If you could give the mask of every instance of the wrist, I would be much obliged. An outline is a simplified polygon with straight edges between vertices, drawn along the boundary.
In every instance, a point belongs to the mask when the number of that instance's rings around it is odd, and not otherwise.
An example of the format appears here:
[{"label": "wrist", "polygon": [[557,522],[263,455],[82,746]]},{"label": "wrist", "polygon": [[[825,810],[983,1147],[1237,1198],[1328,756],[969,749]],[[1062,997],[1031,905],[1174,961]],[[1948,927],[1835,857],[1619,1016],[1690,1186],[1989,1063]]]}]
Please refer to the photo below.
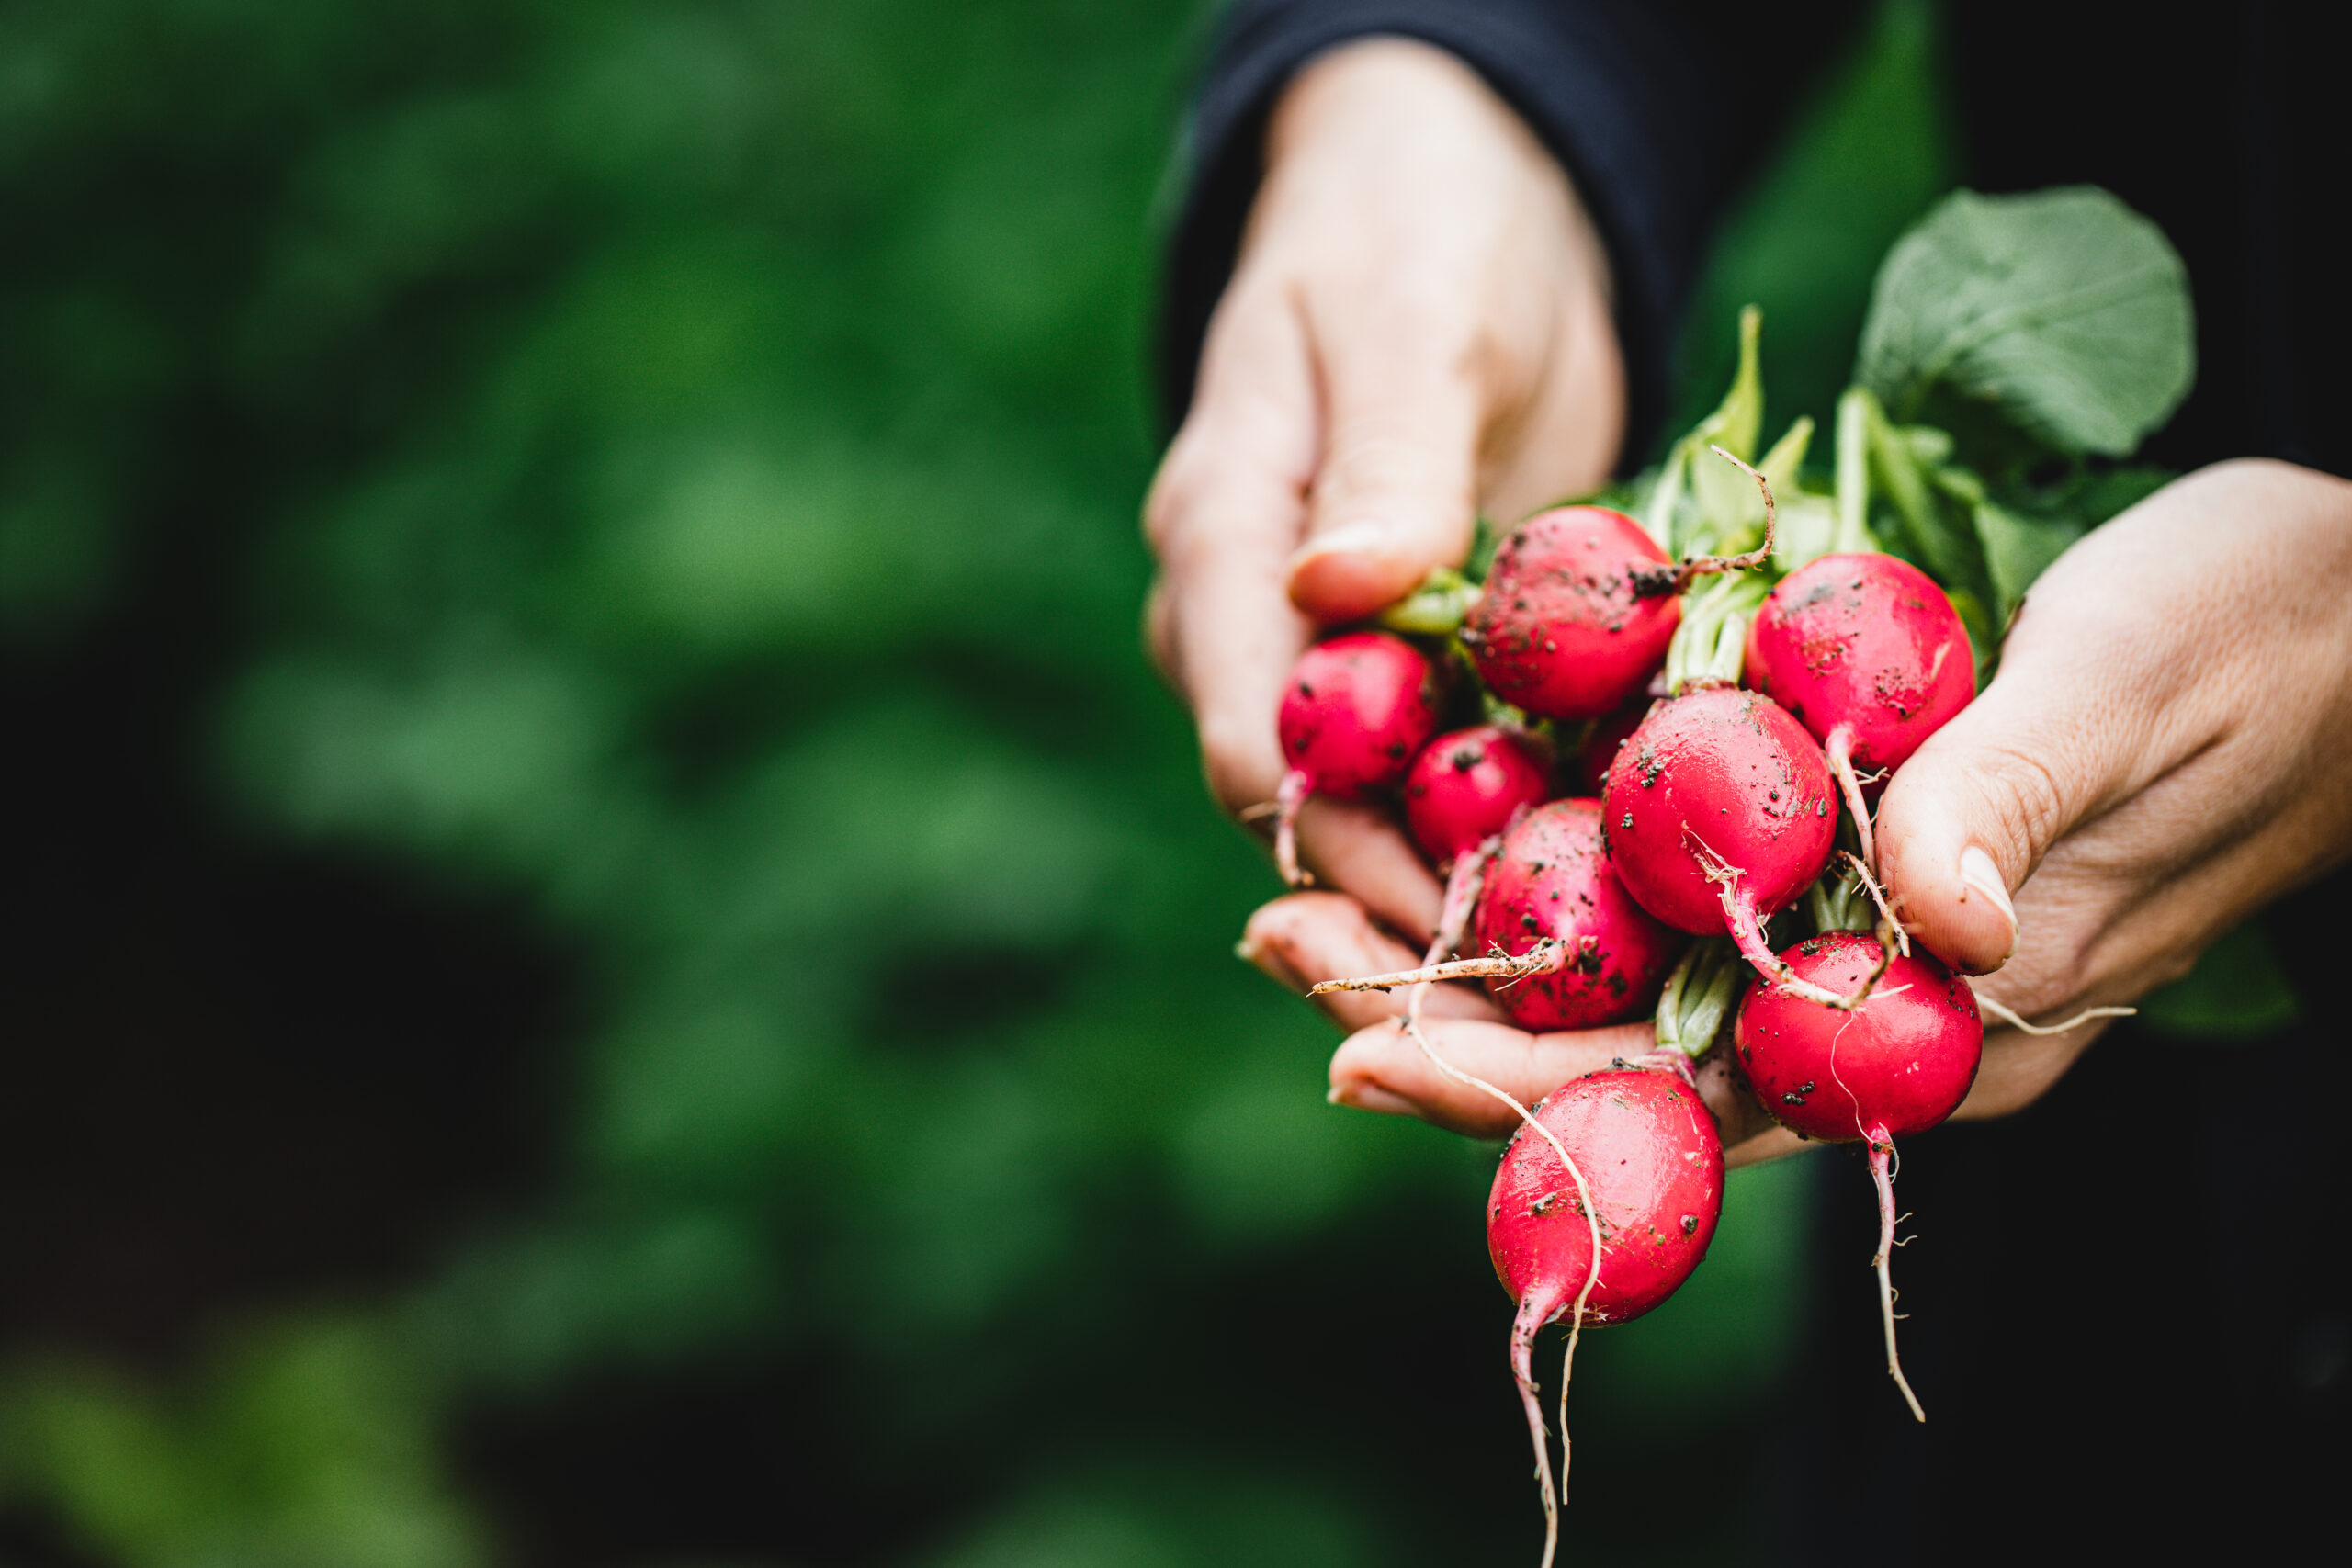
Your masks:
[{"label": "wrist", "polygon": [[1626,367],[1616,333],[1608,254],[1563,165],[1481,75],[1453,55],[1419,42],[1380,37],[1345,45],[1314,60],[1293,78],[1269,121],[1265,169],[1229,293],[1295,311],[1327,377],[1395,388],[1410,379],[1475,383],[1480,429],[1466,436],[1477,452],[1477,503],[1489,515],[1513,517],[1559,496],[1596,490],[1615,468],[1626,426]]},{"label": "wrist", "polygon": [[1268,121],[1264,148],[1267,186],[1294,183],[1304,170],[1327,179],[1347,169],[1429,167],[1447,189],[1460,175],[1482,170],[1506,171],[1558,209],[1558,216],[1575,242],[1579,276],[1608,306],[1615,295],[1608,254],[1570,176],[1518,113],[1471,66],[1442,48],[1408,38],[1375,35],[1338,45],[1304,63],[1282,93]]}]

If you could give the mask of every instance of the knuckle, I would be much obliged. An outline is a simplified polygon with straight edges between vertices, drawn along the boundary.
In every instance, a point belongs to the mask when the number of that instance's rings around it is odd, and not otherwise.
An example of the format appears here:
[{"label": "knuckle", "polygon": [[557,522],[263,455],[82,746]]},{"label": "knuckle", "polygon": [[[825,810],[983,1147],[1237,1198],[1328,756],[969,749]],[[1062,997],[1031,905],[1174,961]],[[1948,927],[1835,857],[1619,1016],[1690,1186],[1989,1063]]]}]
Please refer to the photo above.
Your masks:
[{"label": "knuckle", "polygon": [[1440,450],[1428,425],[1367,422],[1335,434],[1330,455],[1316,480],[1312,501],[1317,513],[1328,518],[1360,509],[1376,508],[1406,524],[1466,522],[1473,506],[1473,478],[1469,445],[1462,443],[1458,459]]},{"label": "knuckle", "polygon": [[2074,794],[2061,770],[2035,752],[2011,745],[1992,747],[1984,773],[1985,800],[2008,840],[2023,850],[2027,863],[2013,869],[2013,881],[2021,881],[2052,845],[2071,817],[2069,803]]},{"label": "knuckle", "polygon": [[1229,812],[1238,812],[1270,799],[1274,790],[1255,761],[1255,750],[1227,721],[1204,716],[1199,727],[1204,773],[1212,795]]},{"label": "knuckle", "polygon": [[1195,477],[1197,443],[1181,432],[1164,458],[1148,491],[1142,512],[1143,535],[1155,554],[1165,557],[1198,488]]},{"label": "knuckle", "polygon": [[1162,678],[1173,685],[1180,685],[1173,623],[1165,580],[1155,580],[1147,594],[1142,626],[1147,655]]}]

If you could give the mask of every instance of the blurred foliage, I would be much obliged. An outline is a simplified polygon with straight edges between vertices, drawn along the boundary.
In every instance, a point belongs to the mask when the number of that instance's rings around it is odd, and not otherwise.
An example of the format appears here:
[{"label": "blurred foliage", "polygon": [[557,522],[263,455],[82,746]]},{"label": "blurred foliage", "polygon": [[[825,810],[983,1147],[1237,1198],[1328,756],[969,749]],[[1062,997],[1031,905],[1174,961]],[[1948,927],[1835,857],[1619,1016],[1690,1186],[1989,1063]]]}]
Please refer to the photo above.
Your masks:
[{"label": "blurred foliage", "polygon": [[[1884,0],[1825,91],[1797,119],[1789,141],[1727,225],[1689,314],[1682,352],[1682,406],[1667,434],[1687,429],[1712,409],[1736,367],[1737,311],[1751,302],[1763,310],[1765,380],[1771,395],[1765,423],[1767,442],[1800,415],[1812,415],[1822,433],[1835,430],[1836,401],[1849,381],[1872,282],[1888,247],[1955,182],[1958,138],[1937,73],[1936,15],[1930,0]],[[1759,66],[1758,91],[1782,90],[1779,79]],[[1815,445],[1816,457],[1827,454],[1826,439]]]},{"label": "blurred foliage", "polygon": [[2251,921],[2225,934],[2201,956],[2188,975],[2144,997],[2139,1004],[2143,1026],[2158,1034],[2182,1040],[2209,1043],[2250,1042],[2290,1026],[2302,1016],[2303,1005],[2288,976],[2273,942],[2260,922]]},{"label": "blurred foliage", "polygon": [[[581,1023],[545,1096],[567,1129],[535,1200],[459,1235],[408,1285],[222,1325],[198,1365],[162,1370],[23,1346],[0,1413],[0,1487],[90,1555],[127,1565],[453,1566],[530,1552],[467,1481],[456,1433],[484,1411],[571,1408],[613,1377],[763,1377],[814,1360],[839,1367],[859,1397],[836,1441],[875,1496],[943,1464],[957,1477],[855,1560],[982,1565],[1402,1562],[1415,1455],[1377,1454],[1348,1422],[1232,1376],[1207,1427],[1166,1427],[1108,1385],[1190,1327],[1200,1280],[1235,1280],[1221,1311],[1340,1235],[1400,1282],[1445,1268],[1490,1295],[1479,1439],[1508,1457],[1520,1440],[1502,1355],[1508,1308],[1477,1276],[1487,1150],[1322,1103],[1323,1027],[1231,960],[1227,944],[1270,882],[1258,853],[1203,800],[1184,726],[1136,651],[1146,560],[1133,521],[1156,445],[1142,388],[1150,210],[1206,16],[1197,6],[607,0],[27,0],[0,12],[0,182],[16,236],[0,265],[0,636],[17,660],[63,658],[164,537],[209,527],[238,642],[195,737],[222,811],[266,839],[366,860],[455,899],[493,892],[582,958]],[[1835,390],[1878,251],[1943,183],[1920,13],[1899,4],[1746,216],[1708,287],[1691,355],[1702,386],[1724,302],[1761,298],[1774,335],[1774,384]],[[1714,1258],[1668,1310],[1589,1343],[1578,1382],[1592,1446],[1677,1454],[1763,1399],[1793,1320],[1798,1167],[1739,1177]],[[1521,1546],[1536,1527],[1518,1457],[1502,1461],[1513,1514],[1476,1519],[1442,1495],[1442,1540]]]}]

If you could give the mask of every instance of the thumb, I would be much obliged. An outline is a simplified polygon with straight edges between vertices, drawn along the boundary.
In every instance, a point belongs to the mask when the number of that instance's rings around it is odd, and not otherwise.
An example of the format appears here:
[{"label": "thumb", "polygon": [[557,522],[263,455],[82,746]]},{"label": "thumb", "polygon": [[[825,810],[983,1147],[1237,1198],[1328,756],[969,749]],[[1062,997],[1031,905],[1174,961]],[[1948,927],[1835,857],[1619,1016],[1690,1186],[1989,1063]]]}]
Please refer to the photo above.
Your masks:
[{"label": "thumb", "polygon": [[1310,498],[1307,538],[1289,564],[1289,593],[1296,608],[1325,624],[1363,617],[1409,593],[1433,567],[1460,564],[1466,555],[1473,527],[1477,451],[1482,420],[1481,395],[1467,374],[1408,361],[1419,356],[1375,354],[1355,362],[1328,363],[1327,440]]},{"label": "thumb", "polygon": [[2002,965],[2017,947],[2020,924],[2012,897],[2060,838],[2124,791],[2148,740],[2128,716],[2132,710],[2097,671],[2084,668],[2045,669],[2007,659],[1996,681],[1895,772],[1875,818],[1878,851],[1890,897],[1906,929],[1941,960],[1966,974],[1984,974]]}]

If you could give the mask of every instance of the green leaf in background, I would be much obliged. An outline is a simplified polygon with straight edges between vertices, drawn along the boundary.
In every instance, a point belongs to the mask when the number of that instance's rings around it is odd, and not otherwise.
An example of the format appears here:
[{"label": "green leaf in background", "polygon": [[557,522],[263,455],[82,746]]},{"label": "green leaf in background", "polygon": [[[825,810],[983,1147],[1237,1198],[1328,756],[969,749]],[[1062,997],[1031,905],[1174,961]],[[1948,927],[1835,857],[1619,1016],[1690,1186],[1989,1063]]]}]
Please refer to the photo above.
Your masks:
[{"label": "green leaf in background", "polygon": [[2165,470],[2149,468],[2127,468],[2075,476],[2055,487],[2003,487],[1973,508],[1974,525],[1996,595],[1998,622],[2005,628],[2031,585],[2054,560],[2084,535],[2154,493],[2175,476]]},{"label": "green leaf in background", "polygon": [[14,1371],[0,1388],[0,1484],[12,1494],[45,1493],[71,1523],[71,1539],[95,1560],[176,1568],[478,1568],[495,1560],[491,1543],[451,1488],[436,1443],[435,1391],[414,1363],[411,1346],[362,1319],[293,1319],[240,1335],[214,1349],[187,1389],[166,1393],[78,1358],[51,1357]]},{"label": "green leaf in background", "polygon": [[2127,456],[2177,407],[2193,379],[2193,323],[2185,267],[2157,228],[2104,190],[2082,186],[2007,197],[1957,191],[1894,248],[1879,274],[1855,373],[1901,421],[1917,417],[1927,393],[1941,385],[1965,398],[1996,403],[2019,426],[2060,452]]},{"label": "green leaf in background", "polygon": [[2209,1041],[2245,1041],[2295,1023],[2302,1010],[2262,925],[2251,920],[2224,936],[2207,951],[2188,975],[2142,999],[2139,1021],[2162,1035]]},{"label": "green leaf in background", "polygon": [[1724,237],[1700,282],[1684,329],[1676,417],[1667,424],[1658,450],[1703,416],[1734,372],[1737,315],[1750,302],[1761,307],[1773,330],[1772,407],[1781,417],[1805,413],[1828,425],[1853,362],[1872,282],[1891,245],[1956,182],[1957,136],[1943,89],[1932,0],[1886,0],[1836,72],[1840,83],[1792,123],[1785,154],[1766,169],[1724,224]]},{"label": "green leaf in background", "polygon": [[[29,1316],[0,1360],[0,1554],[139,1568],[442,1568],[530,1562],[674,1562],[733,1530],[729,1562],[1362,1564],[1510,1558],[1533,1526],[1477,1213],[1493,1155],[1442,1133],[1325,1105],[1326,1025],[1228,954],[1270,873],[1200,789],[1193,731],[1135,648],[1150,565],[1132,522],[1155,456],[1143,380],[1149,213],[1206,8],[888,0],[833,8],[732,0],[345,0],[335,5],[34,0],[0,11],[0,184],[16,223],[0,274],[14,420],[0,431],[0,648],[73,652],[168,577],[201,627],[179,709],[118,716],[190,783],[175,799],[260,855],[379,881],[441,918],[478,896],[579,966],[549,1039],[503,1044],[531,1085],[531,1174],[430,1214],[368,1269],[272,1253],[248,1290],[150,1309],[196,1352],[153,1366],[113,1330]],[[1884,246],[1949,184],[1926,0],[1894,0],[1836,73],[1713,263],[1686,430],[1724,390],[1742,300],[1773,311],[1776,408],[1829,414]],[[1715,1560],[1741,1549],[1747,1438],[1796,1336],[1808,1174],[1796,1162],[1735,1176],[1710,1264],[1670,1307],[1579,1352],[1583,1487],[1702,1453],[1726,1478],[1672,1528],[1588,1507],[1566,1521],[1569,1550],[1630,1565]],[[1478,1327],[1459,1365],[1426,1357],[1453,1333],[1411,1319],[1410,1371],[1354,1404],[1236,1350],[1312,1342],[1357,1365],[1331,1305],[1396,1307],[1396,1280]],[[718,1399],[768,1429],[698,1502],[639,1468]],[[783,1485],[841,1499],[855,1546],[800,1541]],[[1424,1390],[1486,1402],[1487,1420],[1398,1433]],[[504,1430],[504,1452],[548,1452],[547,1488],[515,1490],[477,1436]],[[608,1540],[641,1491],[694,1541]],[[322,1022],[316,1061],[370,1055],[371,1021]],[[74,1058],[80,1035],[10,1018],[24,1055]],[[1702,448],[1736,517],[1755,517],[1753,485]],[[1752,455],[1763,432],[1752,402],[1711,437]],[[804,1478],[767,1454],[829,1455]],[[795,1369],[839,1368],[838,1396]]]}]

